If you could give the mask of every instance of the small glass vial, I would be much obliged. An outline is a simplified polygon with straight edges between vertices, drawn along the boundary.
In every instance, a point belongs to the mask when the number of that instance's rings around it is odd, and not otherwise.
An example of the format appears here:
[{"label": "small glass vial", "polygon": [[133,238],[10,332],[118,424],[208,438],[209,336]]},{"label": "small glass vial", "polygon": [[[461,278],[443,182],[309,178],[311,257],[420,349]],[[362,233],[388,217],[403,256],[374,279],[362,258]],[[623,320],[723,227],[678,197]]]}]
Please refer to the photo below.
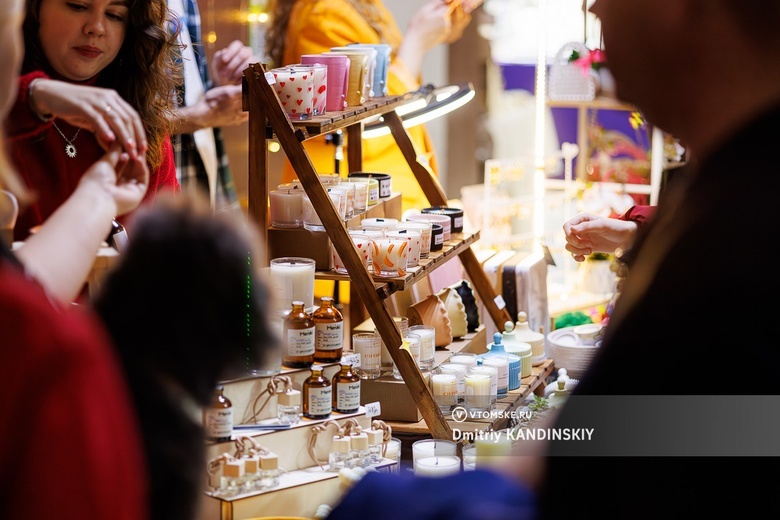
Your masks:
[{"label": "small glass vial", "polygon": [[284,340],[283,365],[292,368],[310,368],[314,362],[315,342],[315,325],[313,319],[304,309],[304,301],[292,301],[292,311],[285,317],[283,330]]},{"label": "small glass vial", "polygon": [[243,479],[245,472],[245,462],[242,458],[237,460],[229,460],[224,463],[220,487],[218,493],[222,496],[228,497],[237,495],[243,492]]},{"label": "small glass vial", "polygon": [[259,462],[259,456],[254,456],[250,457],[245,457],[241,459],[245,464],[245,472],[242,479],[243,485],[243,492],[251,492],[256,490],[259,486],[260,473]]},{"label": "small glass vial", "polygon": [[312,317],[315,327],[315,344],[314,361],[319,362],[337,362],[341,359],[343,351],[344,334],[343,323],[343,317],[339,310],[333,306],[333,298],[325,296],[321,298],[321,305],[312,313]]},{"label": "small glass vial", "polygon": [[383,458],[382,454],[384,437],[384,431],[371,429],[364,431],[368,438],[369,451],[371,464],[378,464],[382,462]]},{"label": "small glass vial", "polygon": [[350,436],[351,449],[350,454],[350,467],[360,467],[364,468],[370,466],[371,460],[368,437],[366,433],[362,433]]},{"label": "small glass vial", "polygon": [[223,442],[231,440],[233,425],[233,408],[232,403],[223,393],[223,385],[217,385],[210,404],[203,411],[203,422],[207,439],[216,442]]},{"label": "small glass vial", "polygon": [[342,362],[340,371],[334,375],[332,380],[333,396],[333,410],[340,413],[354,413],[358,411],[360,404],[361,378],[351,370],[351,364]]},{"label": "small glass vial", "polygon": [[329,454],[329,470],[337,472],[348,466],[351,455],[351,442],[349,437],[344,437],[334,436],[333,438],[331,450]]},{"label": "small glass vial", "polygon": [[278,487],[280,483],[280,471],[278,467],[278,457],[275,453],[269,452],[270,453],[260,455],[260,472],[259,487],[263,489],[270,489]]},{"label": "small glass vial", "polygon": [[293,389],[289,389],[284,393],[278,394],[277,401],[277,416],[280,424],[296,425],[299,421],[301,410],[301,391]]},{"label": "small glass vial", "polygon": [[323,368],[319,365],[312,365],[311,370],[311,375],[303,382],[303,413],[305,417],[312,419],[326,419],[331,415],[332,409],[332,386],[330,381],[322,375]]}]

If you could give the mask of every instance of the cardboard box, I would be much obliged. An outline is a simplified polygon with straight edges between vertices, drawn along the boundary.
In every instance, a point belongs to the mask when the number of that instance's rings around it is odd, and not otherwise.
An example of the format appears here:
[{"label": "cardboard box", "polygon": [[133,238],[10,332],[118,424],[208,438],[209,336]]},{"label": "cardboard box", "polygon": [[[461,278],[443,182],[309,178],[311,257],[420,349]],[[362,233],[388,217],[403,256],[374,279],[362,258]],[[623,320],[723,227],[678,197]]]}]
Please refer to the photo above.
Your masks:
[{"label": "cardboard box", "polygon": [[[422,420],[422,416],[404,381],[395,379],[390,372],[377,379],[361,379],[361,404],[380,402],[381,414],[376,418],[387,421],[418,422]],[[427,385],[429,380],[429,372],[424,372],[423,377]]]},{"label": "cardboard box", "polygon": [[284,228],[268,227],[268,249],[269,259],[285,257],[301,257],[315,259],[315,269],[321,271],[330,269],[330,241],[326,232],[322,231],[310,231],[304,228]]}]

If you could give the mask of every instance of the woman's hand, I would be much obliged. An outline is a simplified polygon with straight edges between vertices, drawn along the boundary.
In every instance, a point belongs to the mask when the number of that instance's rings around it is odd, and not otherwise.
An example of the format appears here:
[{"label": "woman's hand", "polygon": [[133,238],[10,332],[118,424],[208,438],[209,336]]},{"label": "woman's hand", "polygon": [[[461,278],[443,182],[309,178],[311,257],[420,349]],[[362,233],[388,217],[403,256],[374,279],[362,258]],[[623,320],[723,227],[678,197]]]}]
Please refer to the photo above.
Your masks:
[{"label": "woman's hand", "polygon": [[107,192],[112,198],[116,205],[116,215],[120,216],[138,208],[147,190],[149,178],[149,171],[145,158],[132,159],[118,144],[113,144],[108,151],[86,171],[79,181],[79,186],[91,184]]},{"label": "woman's hand", "polygon": [[234,40],[226,47],[214,53],[213,59],[211,60],[212,74],[214,79],[218,85],[240,85],[243,75],[243,71],[248,67],[250,63],[258,61],[254,56],[252,49],[244,44],[239,40]]},{"label": "woman's hand", "polygon": [[575,260],[579,262],[584,261],[586,256],[594,252],[613,253],[617,248],[628,249],[633,245],[637,229],[637,223],[630,221],[625,221],[614,218],[608,218],[593,214],[581,213],[564,223],[563,228],[566,240],[565,249],[570,252]]},{"label": "woman's hand", "polygon": [[144,128],[140,117],[136,110],[113,89],[74,84],[61,81],[41,78],[34,80],[34,88],[31,88],[30,105],[31,109],[38,114],[46,114],[64,120],[70,124],[93,132],[102,148],[108,150],[112,144],[119,143],[126,153],[133,159],[144,159],[148,145]]}]

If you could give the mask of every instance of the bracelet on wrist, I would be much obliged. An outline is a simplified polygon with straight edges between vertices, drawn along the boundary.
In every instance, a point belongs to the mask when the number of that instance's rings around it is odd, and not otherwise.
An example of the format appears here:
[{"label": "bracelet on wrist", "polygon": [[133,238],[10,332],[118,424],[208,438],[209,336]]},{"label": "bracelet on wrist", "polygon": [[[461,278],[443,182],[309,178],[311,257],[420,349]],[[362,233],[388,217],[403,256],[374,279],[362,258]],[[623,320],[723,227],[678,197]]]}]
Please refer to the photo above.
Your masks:
[{"label": "bracelet on wrist", "polygon": [[48,122],[53,119],[53,115],[49,113],[50,114],[42,114],[35,110],[33,101],[34,89],[36,84],[40,78],[35,78],[29,83],[28,92],[28,105],[31,111],[35,114],[37,118],[43,122]]}]

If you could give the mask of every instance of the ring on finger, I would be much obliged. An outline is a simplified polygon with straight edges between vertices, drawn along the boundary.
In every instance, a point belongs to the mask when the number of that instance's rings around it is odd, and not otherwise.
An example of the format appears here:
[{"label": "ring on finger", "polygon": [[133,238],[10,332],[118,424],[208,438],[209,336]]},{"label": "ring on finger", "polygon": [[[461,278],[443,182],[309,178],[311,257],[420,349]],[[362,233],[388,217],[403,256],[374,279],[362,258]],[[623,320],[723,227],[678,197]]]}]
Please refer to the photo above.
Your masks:
[{"label": "ring on finger", "polygon": [[104,109],[104,114],[107,115],[112,111],[112,106],[110,105],[106,105]]}]

